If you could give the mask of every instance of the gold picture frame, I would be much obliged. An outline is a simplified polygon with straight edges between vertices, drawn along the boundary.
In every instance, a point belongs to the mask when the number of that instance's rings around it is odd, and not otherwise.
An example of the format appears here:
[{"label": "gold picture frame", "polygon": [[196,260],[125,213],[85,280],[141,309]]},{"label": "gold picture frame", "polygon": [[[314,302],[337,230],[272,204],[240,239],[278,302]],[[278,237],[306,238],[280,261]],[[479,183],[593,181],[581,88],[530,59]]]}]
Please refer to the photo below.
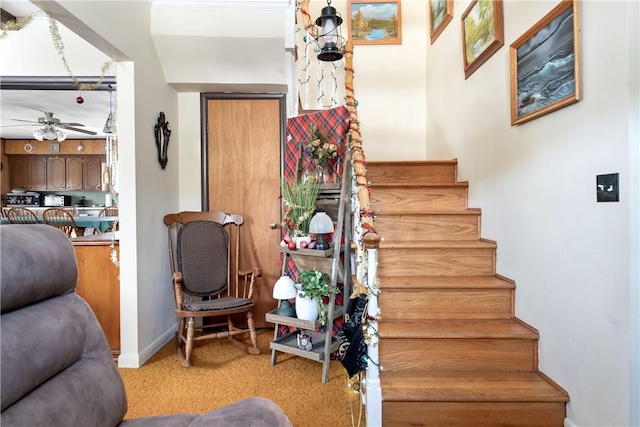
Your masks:
[{"label": "gold picture frame", "polygon": [[453,18],[453,0],[429,0],[429,14],[430,36],[430,43],[433,44],[438,37]]},{"label": "gold picture frame", "polygon": [[401,1],[369,0],[370,1],[352,0],[348,0],[347,10],[349,15],[347,18],[348,28],[348,39],[352,41],[353,45],[399,44],[402,44],[402,34]]},{"label": "gold picture frame", "polygon": [[574,0],[563,0],[558,5],[519,38],[510,45],[511,113],[511,125],[517,125],[580,101],[580,64],[578,2]]},{"label": "gold picture frame", "polygon": [[473,0],[463,14],[461,19],[462,29],[462,39],[464,71],[466,80],[472,74],[496,52],[503,46],[504,42],[503,5],[503,0]]}]

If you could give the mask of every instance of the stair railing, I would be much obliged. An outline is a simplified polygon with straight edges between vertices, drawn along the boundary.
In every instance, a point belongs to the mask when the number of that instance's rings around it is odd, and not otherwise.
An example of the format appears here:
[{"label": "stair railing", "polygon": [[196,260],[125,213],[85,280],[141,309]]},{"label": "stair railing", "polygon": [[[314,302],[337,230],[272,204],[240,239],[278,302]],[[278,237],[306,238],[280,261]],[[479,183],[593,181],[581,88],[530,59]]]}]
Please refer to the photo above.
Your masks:
[{"label": "stair railing", "polygon": [[357,111],[357,104],[354,94],[353,44],[349,39],[346,46],[345,86],[346,102],[346,107],[350,115],[350,146],[353,170],[352,175],[356,181],[352,187],[354,192],[353,203],[357,209],[354,213],[358,220],[359,227],[353,234],[357,250],[358,261],[356,264],[361,271],[356,271],[359,283],[365,283],[369,294],[367,319],[365,323],[364,335],[368,351],[368,364],[363,386],[360,387],[366,406],[366,421],[368,427],[382,426],[382,395],[379,374],[380,370],[378,348],[378,323],[380,316],[378,301],[378,296],[380,292],[377,275],[378,253],[380,238],[375,231],[373,214],[369,194],[369,186],[366,174],[366,163],[362,143]]},{"label": "stair railing", "polygon": [[[366,162],[363,150],[357,111],[357,104],[354,94],[353,43],[348,39],[344,52],[345,62],[345,89],[346,107],[349,114],[349,148],[351,153],[353,228],[352,236],[356,247],[356,276],[358,283],[366,284],[368,295],[368,310],[364,333],[365,340],[368,350],[368,363],[363,384],[358,384],[356,391],[360,392],[366,407],[366,422],[368,427],[382,427],[382,395],[379,374],[380,370],[378,348],[378,323],[380,316],[378,297],[380,290],[377,275],[378,253],[380,238],[375,231],[373,213],[369,196],[369,186],[366,174]],[[309,0],[298,0],[299,9],[303,19],[305,30],[313,35],[314,29],[308,10]]]}]

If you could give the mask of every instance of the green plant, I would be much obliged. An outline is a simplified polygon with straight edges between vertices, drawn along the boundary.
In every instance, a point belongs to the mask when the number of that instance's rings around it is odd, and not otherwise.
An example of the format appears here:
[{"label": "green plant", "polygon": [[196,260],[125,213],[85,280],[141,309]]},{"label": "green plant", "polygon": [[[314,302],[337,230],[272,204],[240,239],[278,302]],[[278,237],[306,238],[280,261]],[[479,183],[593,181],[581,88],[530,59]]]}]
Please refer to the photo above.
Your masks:
[{"label": "green plant", "polygon": [[309,234],[309,224],[314,213],[316,200],[318,195],[319,185],[311,180],[301,180],[295,179],[291,182],[283,180],[281,184],[281,190],[284,206],[284,212],[282,226],[287,229],[289,236],[294,237],[305,236]]},{"label": "green plant", "polygon": [[339,292],[339,289],[334,285],[330,283],[330,276],[326,273],[318,271],[315,268],[311,270],[303,270],[298,276],[298,281],[300,284],[300,297],[304,297],[314,299],[318,306],[318,318],[321,325],[326,325],[326,308],[324,304],[323,299],[333,293]]}]

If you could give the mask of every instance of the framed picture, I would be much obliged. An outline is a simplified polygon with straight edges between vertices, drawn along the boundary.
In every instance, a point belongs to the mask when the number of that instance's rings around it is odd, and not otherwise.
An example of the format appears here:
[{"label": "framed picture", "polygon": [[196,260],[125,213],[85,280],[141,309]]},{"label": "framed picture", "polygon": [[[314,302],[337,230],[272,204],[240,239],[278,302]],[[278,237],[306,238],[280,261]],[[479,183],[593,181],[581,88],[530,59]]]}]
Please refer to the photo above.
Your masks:
[{"label": "framed picture", "polygon": [[503,8],[503,4],[502,0],[473,0],[462,16],[462,29],[463,57],[465,80],[472,74],[497,51],[504,43]]},{"label": "framed picture", "polygon": [[402,44],[401,1],[395,1],[373,0],[367,1],[349,0],[347,9],[349,14],[348,21],[348,36],[354,45],[377,44]]},{"label": "framed picture", "polygon": [[510,46],[511,110],[511,124],[516,125],[536,118],[576,102],[580,99],[579,46],[579,28],[577,0],[564,0]]},{"label": "framed picture", "polygon": [[430,33],[430,42],[432,45],[452,19],[453,15],[453,0],[429,0],[429,11]]}]

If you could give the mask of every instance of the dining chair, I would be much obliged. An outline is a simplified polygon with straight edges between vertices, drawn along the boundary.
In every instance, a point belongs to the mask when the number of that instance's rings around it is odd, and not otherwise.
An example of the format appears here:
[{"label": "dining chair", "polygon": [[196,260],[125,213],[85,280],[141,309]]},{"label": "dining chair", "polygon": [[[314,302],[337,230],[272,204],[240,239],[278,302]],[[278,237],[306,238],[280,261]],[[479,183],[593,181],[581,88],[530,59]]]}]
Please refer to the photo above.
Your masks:
[{"label": "dining chair", "polygon": [[67,235],[67,237],[77,237],[82,235],[77,227],[72,214],[67,210],[63,208],[51,208],[45,210],[43,213],[43,218],[45,223],[57,228]]},{"label": "dining chair", "polygon": [[79,215],[78,209],[76,207],[70,206],[61,207],[61,209],[63,209],[68,212],[73,216],[75,217]]},{"label": "dining chair", "polygon": [[[100,211],[99,216],[104,217],[118,217],[119,215],[119,208],[116,206],[109,206],[104,208]],[[109,232],[116,231],[119,229],[119,221],[115,221],[112,226],[105,230],[105,232]]]},{"label": "dining chair", "polygon": [[35,212],[29,209],[25,208],[12,208],[5,212],[9,223],[14,224],[38,224],[39,220]]}]

